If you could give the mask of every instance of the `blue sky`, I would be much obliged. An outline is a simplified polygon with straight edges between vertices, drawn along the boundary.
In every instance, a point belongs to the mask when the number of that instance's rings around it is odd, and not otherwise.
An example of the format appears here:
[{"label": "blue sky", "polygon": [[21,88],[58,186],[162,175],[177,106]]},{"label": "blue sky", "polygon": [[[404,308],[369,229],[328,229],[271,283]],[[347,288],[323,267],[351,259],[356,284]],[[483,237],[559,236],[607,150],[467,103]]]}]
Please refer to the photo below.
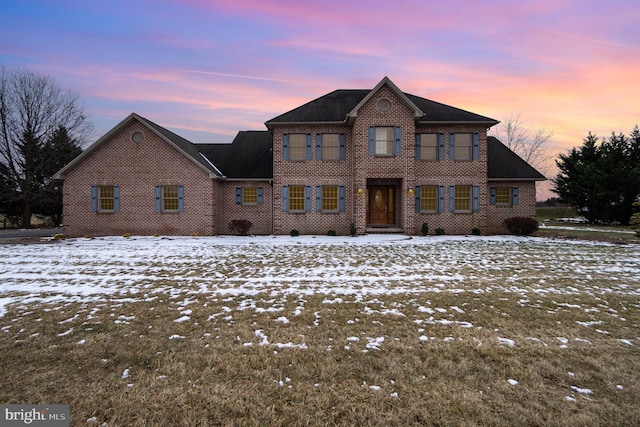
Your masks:
[{"label": "blue sky", "polygon": [[265,129],[264,121],[338,88],[372,88],[387,75],[401,90],[501,120],[518,113],[529,127],[554,131],[549,147],[560,153],[580,144],[589,131],[605,137],[612,131],[630,132],[640,121],[640,6],[635,0],[473,1],[311,1],[239,0],[233,1],[163,0],[91,1],[5,0],[0,18],[0,65],[9,69],[24,68],[52,76],[61,87],[78,93],[96,130],[96,139],[133,111],[196,142],[230,142],[238,130]]}]

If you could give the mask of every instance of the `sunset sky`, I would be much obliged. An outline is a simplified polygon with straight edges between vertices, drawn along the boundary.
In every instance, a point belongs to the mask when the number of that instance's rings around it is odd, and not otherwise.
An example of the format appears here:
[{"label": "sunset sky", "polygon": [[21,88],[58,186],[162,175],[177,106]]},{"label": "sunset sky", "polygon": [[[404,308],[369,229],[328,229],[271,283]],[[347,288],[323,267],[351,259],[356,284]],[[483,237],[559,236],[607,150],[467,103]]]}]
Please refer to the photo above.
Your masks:
[{"label": "sunset sky", "polygon": [[8,69],[24,68],[52,76],[61,87],[79,94],[99,137],[133,111],[195,142],[230,142],[239,130],[265,130],[264,121],[336,89],[372,88],[387,75],[401,90],[503,121],[517,113],[531,127],[555,132],[547,147],[560,153],[580,144],[589,131],[604,137],[614,131],[628,134],[640,120],[640,3],[636,0],[439,1],[421,0],[380,1],[376,0],[235,0],[215,1],[193,0],[3,0],[0,15],[0,64]]}]

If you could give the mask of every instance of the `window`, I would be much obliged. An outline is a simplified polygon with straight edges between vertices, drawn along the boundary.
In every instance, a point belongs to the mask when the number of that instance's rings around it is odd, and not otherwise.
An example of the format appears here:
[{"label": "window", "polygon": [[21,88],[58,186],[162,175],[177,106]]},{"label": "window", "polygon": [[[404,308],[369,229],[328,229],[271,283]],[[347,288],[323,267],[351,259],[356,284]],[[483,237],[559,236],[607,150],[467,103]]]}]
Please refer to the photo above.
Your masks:
[{"label": "window", "polygon": [[438,187],[430,185],[428,186],[421,186],[420,191],[420,212],[436,212],[438,204],[437,203]]},{"label": "window", "polygon": [[283,160],[291,160],[296,161],[311,160],[312,155],[311,134],[283,134],[282,140],[283,146],[282,150]]},{"label": "window", "polygon": [[479,158],[479,133],[451,133],[449,136],[449,158],[455,160],[463,160],[461,161],[476,160]]},{"label": "window", "polygon": [[[327,160],[339,160],[344,156],[341,156],[341,151],[340,134],[320,134],[316,136],[318,140],[317,143],[321,150],[318,156],[317,155],[318,159]],[[342,144],[342,149],[344,146]]]},{"label": "window", "polygon": [[465,185],[449,186],[449,208],[450,212],[463,213],[479,212],[479,186]]},{"label": "window", "polygon": [[400,155],[401,147],[401,129],[399,126],[393,127],[379,127],[371,126],[369,129],[369,142],[368,151],[370,155],[381,156],[395,156]]},{"label": "window", "polygon": [[490,204],[500,207],[510,207],[514,205],[518,205],[519,201],[519,192],[518,187],[490,187]]},{"label": "window", "polygon": [[99,186],[91,186],[91,211],[96,212],[118,212],[120,209],[120,191],[119,186],[111,185],[103,185]]},{"label": "window", "polygon": [[324,186],[316,186],[316,211],[328,213],[343,212],[345,211],[345,186],[327,185]]},{"label": "window", "polygon": [[167,185],[163,186],[155,186],[155,212],[182,212],[184,209],[184,187],[179,185]]},{"label": "window", "polygon": [[438,160],[439,144],[439,134],[429,133],[431,134],[417,134],[416,137],[417,138],[416,145],[417,153],[416,159],[423,160]]},{"label": "window", "polygon": [[455,186],[455,191],[454,210],[458,212],[471,211],[471,186]]},{"label": "window", "polygon": [[495,197],[496,205],[500,205],[504,206],[507,205],[511,205],[511,188],[507,187],[499,187],[497,188],[496,189],[496,193]]},{"label": "window", "polygon": [[472,160],[472,137],[470,133],[460,133],[455,135],[455,160]]},{"label": "window", "polygon": [[289,186],[289,203],[288,210],[294,212],[296,211],[301,212],[305,211],[305,186]]},{"label": "window", "polygon": [[263,202],[263,187],[236,187],[236,204],[241,205],[261,205]]},{"label": "window", "polygon": [[99,206],[98,211],[114,211],[114,186],[99,186]]}]

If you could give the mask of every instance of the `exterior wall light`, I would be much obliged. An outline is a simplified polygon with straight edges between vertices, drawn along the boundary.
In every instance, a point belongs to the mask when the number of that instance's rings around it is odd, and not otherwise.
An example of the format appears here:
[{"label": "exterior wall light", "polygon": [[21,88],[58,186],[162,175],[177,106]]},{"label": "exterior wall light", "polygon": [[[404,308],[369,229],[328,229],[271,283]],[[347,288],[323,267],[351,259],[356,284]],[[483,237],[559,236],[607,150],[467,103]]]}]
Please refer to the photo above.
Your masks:
[{"label": "exterior wall light", "polygon": [[408,188],[407,193],[408,195],[413,196],[414,194],[414,189],[412,188]]},{"label": "exterior wall light", "polygon": [[363,189],[362,188],[358,188],[357,193],[357,195],[363,195],[364,193]]}]

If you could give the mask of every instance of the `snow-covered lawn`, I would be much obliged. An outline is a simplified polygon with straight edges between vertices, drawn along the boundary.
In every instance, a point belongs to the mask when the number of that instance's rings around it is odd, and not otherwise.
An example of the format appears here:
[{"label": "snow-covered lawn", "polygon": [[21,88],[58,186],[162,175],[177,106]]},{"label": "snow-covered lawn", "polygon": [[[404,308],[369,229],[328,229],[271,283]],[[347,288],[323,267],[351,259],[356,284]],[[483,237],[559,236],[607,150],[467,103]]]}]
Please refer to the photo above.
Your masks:
[{"label": "snow-covered lawn", "polygon": [[[631,401],[640,381],[635,368],[623,365],[637,358],[640,347],[640,246],[508,236],[472,237],[419,237],[371,235],[353,238],[321,236],[283,237],[112,237],[64,240],[48,244],[0,245],[0,336],[9,347],[3,347],[5,363],[13,345],[37,345],[37,340],[51,337],[54,347],[68,343],[72,352],[93,352],[114,382],[123,381],[128,394],[149,386],[145,381],[171,383],[182,377],[169,368],[169,354],[195,348],[213,353],[193,356],[196,364],[227,351],[237,359],[249,358],[248,377],[223,376],[230,382],[250,381],[254,386],[306,391],[296,397],[315,409],[322,405],[311,398],[314,389],[324,390],[325,396],[342,394],[358,374],[359,392],[372,393],[422,410],[408,395],[426,396],[414,390],[448,371],[462,386],[449,392],[472,407],[483,402],[500,409],[503,397],[515,393],[514,402],[542,399],[550,414],[565,406],[593,399]],[[97,355],[98,339],[125,329],[127,340],[155,340],[139,351],[157,353],[158,367],[148,375],[136,356],[132,362],[122,362],[128,356]],[[623,366],[602,359],[602,366],[618,371],[595,374],[599,366],[579,361],[582,357],[597,358],[617,354]],[[326,379],[331,366],[316,367],[328,353],[340,360],[334,384]],[[469,383],[464,369],[479,376],[471,381],[478,395],[461,397]],[[584,414],[607,420],[609,405]],[[87,419],[96,415],[89,408],[100,403],[86,402],[82,406]],[[640,415],[627,407],[621,410],[627,422]],[[353,402],[348,395],[332,402],[337,408]],[[411,378],[398,378],[412,359]],[[281,352],[291,354],[288,367],[278,360]],[[266,362],[264,351],[272,352],[277,367]],[[496,419],[471,417],[477,423],[492,423]],[[56,320],[50,325],[40,324],[47,315]],[[375,369],[375,358],[390,358]],[[565,354],[567,359],[550,366],[550,362]],[[500,399],[487,401],[492,393],[502,393]],[[331,422],[353,422],[347,415]],[[266,380],[261,377],[275,371],[282,373]],[[423,419],[447,423],[447,417]],[[468,367],[459,361],[469,353]],[[107,420],[110,411],[96,409]],[[282,418],[289,422],[301,422],[300,418]],[[398,413],[377,408],[388,416]],[[443,361],[433,361],[434,355],[442,355]],[[295,364],[309,364],[296,371]],[[499,370],[490,375],[481,370]]]}]

